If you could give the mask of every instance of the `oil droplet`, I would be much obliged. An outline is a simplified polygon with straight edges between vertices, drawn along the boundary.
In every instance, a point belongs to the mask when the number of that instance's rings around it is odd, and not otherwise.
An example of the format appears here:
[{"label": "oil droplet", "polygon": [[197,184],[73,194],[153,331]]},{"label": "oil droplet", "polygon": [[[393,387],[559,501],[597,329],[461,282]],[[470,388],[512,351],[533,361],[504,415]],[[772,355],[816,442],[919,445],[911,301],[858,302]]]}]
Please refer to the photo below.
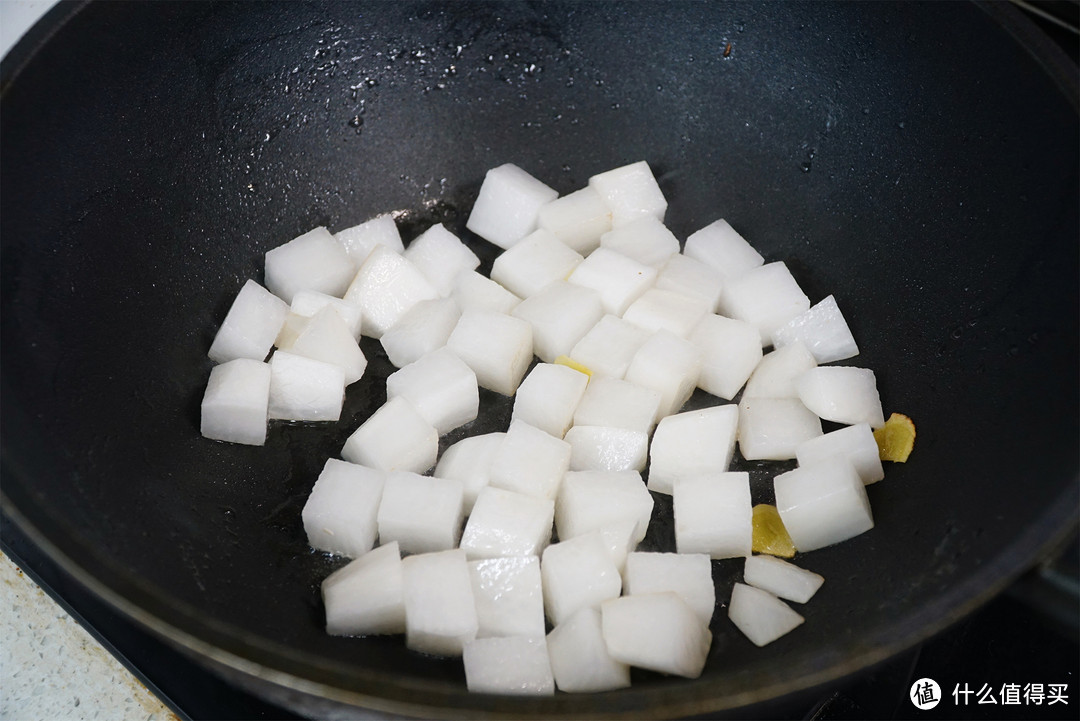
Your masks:
[{"label": "oil droplet", "polygon": [[354,128],[357,134],[361,134],[364,121],[360,115],[356,115],[348,121],[348,126]]},{"label": "oil droplet", "polygon": [[963,332],[963,328],[961,326],[957,326],[957,327],[953,329],[950,335],[955,340],[959,340],[962,336]]}]

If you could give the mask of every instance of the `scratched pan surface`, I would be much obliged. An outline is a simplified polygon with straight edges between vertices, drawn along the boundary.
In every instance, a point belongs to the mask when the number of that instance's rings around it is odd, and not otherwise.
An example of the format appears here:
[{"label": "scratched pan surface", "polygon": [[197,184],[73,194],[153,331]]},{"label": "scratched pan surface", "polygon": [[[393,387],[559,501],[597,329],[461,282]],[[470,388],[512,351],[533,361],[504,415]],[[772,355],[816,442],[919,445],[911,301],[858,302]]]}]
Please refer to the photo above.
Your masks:
[{"label": "scratched pan surface", "polygon": [[[56,9],[4,63],[2,107],[3,491],[6,505],[66,567],[137,619],[274,696],[284,688],[309,694],[297,705],[319,715],[353,705],[430,715],[491,713],[499,716],[676,715],[738,707],[852,672],[934,632],[977,606],[1036,560],[1075,518],[1077,457],[1077,116],[1067,68],[1009,11],[966,4],[318,4],[90,4]],[[565,194],[599,170],[648,159],[669,201],[668,223],[679,238],[723,215],[770,260],[784,260],[813,301],[835,293],[863,352],[849,363],[875,369],[886,410],[911,414],[920,429],[915,455],[869,491],[878,527],[850,542],[798,559],[827,578],[799,630],[762,650],[751,646],[717,609],[711,655],[702,678],[693,681],[635,672],[633,688],[615,693],[525,700],[466,694],[460,663],[415,655],[396,638],[342,639],[324,635],[318,582],[341,562],[308,551],[299,513],[323,463],[382,401],[389,365],[377,344],[367,342],[368,376],[350,389],[340,424],[272,427],[263,449],[211,443],[198,434],[199,401],[211,366],[205,352],[234,294],[248,277],[260,278],[263,252],[319,224],[338,229],[396,209],[407,241],[433,222],[446,222],[490,264],[494,249],[463,229],[486,168],[512,161]],[[510,403],[485,393],[483,418],[448,439],[505,428]],[[644,548],[673,548],[670,501],[660,496]],[[715,562],[718,597],[724,602],[742,564]],[[770,468],[736,462],[752,471],[755,501],[770,501]]]}]

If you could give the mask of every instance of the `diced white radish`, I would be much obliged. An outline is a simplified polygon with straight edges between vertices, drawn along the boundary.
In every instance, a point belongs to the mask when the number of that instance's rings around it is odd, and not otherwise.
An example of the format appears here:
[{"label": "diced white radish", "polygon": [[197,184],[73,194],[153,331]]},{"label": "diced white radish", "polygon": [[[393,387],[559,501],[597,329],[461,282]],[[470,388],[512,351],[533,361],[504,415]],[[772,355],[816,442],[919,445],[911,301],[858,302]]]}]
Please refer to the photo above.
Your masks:
[{"label": "diced white radish", "polygon": [[445,346],[450,335],[460,319],[461,311],[456,301],[451,298],[439,298],[420,301],[403,314],[391,327],[382,334],[380,341],[391,363],[400,368],[414,362],[423,356]]},{"label": "diced white radish", "polygon": [[604,313],[599,295],[596,291],[564,281],[554,281],[516,306],[510,315],[530,322],[532,328],[533,352],[544,361],[550,363],[562,355],[568,355],[581,338],[600,320]]},{"label": "diced white radish", "polygon": [[550,541],[554,511],[554,501],[489,486],[479,492],[463,533],[460,546],[471,560],[483,558],[538,555]]},{"label": "diced white radish", "polygon": [[880,457],[880,452],[870,426],[864,422],[840,429],[803,442],[796,447],[796,457],[800,465],[809,465],[836,455],[846,456],[854,466],[864,484],[868,485],[884,479],[884,473]]},{"label": "diced white radish", "polygon": [[856,470],[848,460],[840,456],[833,456],[825,460],[798,468],[778,476],[773,480],[777,510],[797,550],[803,553],[844,541],[873,528],[874,523],[866,490]]},{"label": "diced white radish", "polygon": [[478,415],[479,401],[479,391],[475,373],[448,348],[444,347],[425,355],[419,359],[391,374],[386,381],[387,398],[402,397],[410,401],[419,414],[442,435],[475,419]]},{"label": "diced white radish", "polygon": [[309,545],[315,549],[356,558],[368,552],[373,548],[378,534],[377,515],[386,475],[381,471],[335,459],[328,459],[314,485],[301,514]]},{"label": "diced white radish", "polygon": [[845,424],[867,423],[873,428],[879,428],[884,425],[883,411],[874,372],[864,368],[831,366],[813,368],[800,375],[796,381],[796,389],[803,404],[822,419]]},{"label": "diced white radish", "polygon": [[357,636],[404,633],[406,628],[402,566],[398,544],[391,542],[366,553],[330,575],[322,582],[321,591],[326,612],[326,630],[328,634],[340,636]]},{"label": "diced white radish", "polygon": [[450,296],[458,273],[464,270],[475,270],[480,264],[479,258],[455,235],[441,224],[433,226],[412,241],[402,255],[412,262],[424,275],[442,297]]},{"label": "diced white radish", "polygon": [[594,376],[606,376],[619,379],[623,377],[635,354],[649,337],[649,333],[638,327],[613,315],[607,314],[589,330],[570,351],[570,357],[590,370]]},{"label": "diced white radish", "polygon": [[392,214],[383,214],[357,225],[337,232],[333,235],[346,251],[353,262],[355,268],[359,268],[376,245],[382,245],[398,253],[402,253],[405,249]]},{"label": "diced white radish", "polygon": [[599,606],[604,600],[617,598],[621,591],[622,583],[620,575],[599,533],[594,531],[549,545],[541,555],[541,572],[546,615],[556,626],[580,609]]},{"label": "diced white radish", "polygon": [[567,366],[559,364],[539,363],[532,368],[521,383],[515,396],[511,420],[518,420],[536,427],[557,438],[562,438],[573,422],[574,414],[589,382],[588,376]]},{"label": "diced white radish", "polygon": [[549,231],[539,229],[522,239],[511,248],[503,252],[494,260],[491,271],[491,279],[522,299],[535,294],[554,281],[565,280],[583,259],[581,255],[561,242]]},{"label": "diced white radish", "polygon": [[455,280],[451,296],[462,310],[485,310],[509,314],[522,299],[498,283],[474,270],[460,271]]},{"label": "diced white radish", "polygon": [[631,539],[635,544],[645,537],[652,513],[654,502],[639,474],[633,471],[571,471],[566,474],[555,507],[555,522],[558,538],[565,540],[629,522],[633,524]]},{"label": "diced white radish", "polygon": [[278,350],[269,361],[271,373],[268,410],[269,418],[298,421],[339,421],[344,399],[345,375],[339,366],[292,353]]},{"label": "diced white radish", "polygon": [[505,314],[488,311],[465,311],[448,338],[446,345],[474,371],[480,386],[504,395],[513,395],[532,360],[533,352],[532,325],[528,322]]},{"label": "diced white radish", "polygon": [[591,693],[626,688],[631,685],[629,666],[612,658],[603,639],[600,610],[596,608],[584,608],[572,615],[554,628],[547,636],[548,650],[555,683],[559,690],[570,693]]},{"label": "diced white radish", "polygon": [[201,434],[206,438],[250,445],[264,445],[267,431],[268,404],[271,381],[271,369],[269,365],[257,360],[239,358],[221,364],[212,368],[201,406]]},{"label": "diced white radish", "polygon": [[538,226],[552,233],[564,244],[583,255],[589,254],[599,246],[601,236],[611,229],[611,211],[598,193],[592,187],[587,187],[551,201],[540,209],[538,216]]},{"label": "diced white radish", "polygon": [[622,573],[628,553],[635,551],[639,542],[636,537],[637,533],[637,523],[631,519],[627,521],[619,521],[599,529],[600,536],[616,568]]},{"label": "diced white radish", "polygon": [[680,479],[707,473],[721,473],[727,471],[733,456],[738,424],[738,407],[732,403],[698,410],[689,411],[665,417],[657,425],[650,450],[649,489],[656,492],[671,494],[674,484]]},{"label": "diced white radish", "polygon": [[716,313],[722,293],[723,283],[721,274],[709,265],[697,259],[683,254],[677,253],[669,257],[658,273],[654,287],[663,290],[672,290],[696,297],[706,302],[710,313]]},{"label": "diced white radish", "polygon": [[292,346],[296,339],[306,326],[310,318],[295,313],[290,311],[287,315],[284,323],[278,333],[277,337],[273,344],[279,349],[288,351]]},{"label": "diced white radish", "polygon": [[688,338],[701,320],[709,313],[706,301],[675,291],[652,288],[647,291],[628,307],[624,314],[623,319],[651,332],[665,329],[682,338]]},{"label": "diced white radish", "polygon": [[408,556],[402,560],[403,587],[406,619],[406,645],[411,650],[438,656],[455,656],[461,654],[465,644],[476,637],[478,621],[471,580],[464,551],[453,549],[445,551]]},{"label": "diced white radish", "polygon": [[729,618],[740,631],[758,647],[762,647],[774,641],[793,630],[804,622],[804,618],[771,593],[737,582],[733,589],[728,611]]},{"label": "diced white radish", "polygon": [[661,592],[626,596],[606,601],[601,606],[602,632],[608,651],[614,659],[629,665],[688,678],[698,678],[704,667],[713,636],[709,629],[678,594],[671,592]]},{"label": "diced white radish", "polygon": [[739,392],[763,357],[759,334],[755,326],[745,322],[710,313],[701,319],[689,338],[704,354],[703,366],[698,382],[698,387],[718,397],[730,400]]},{"label": "diced white radish", "polygon": [[625,375],[625,380],[659,391],[661,395],[659,415],[669,415],[677,412],[690,397],[697,383],[703,364],[703,353],[692,343],[666,330],[660,330],[653,334],[636,353]]},{"label": "diced white radish", "polygon": [[463,660],[467,687],[470,692],[515,695],[554,695],[555,687],[545,637],[516,636],[480,638],[465,643],[463,651]]},{"label": "diced white radish", "polygon": [[520,168],[512,164],[505,164],[487,171],[466,226],[472,232],[502,248],[509,248],[537,228],[537,218],[541,208],[558,197],[558,193]]},{"label": "diced white radish", "polygon": [[705,474],[677,479],[673,489],[673,499],[676,545],[679,553],[704,553],[715,559],[750,556],[752,547],[752,507],[748,472],[726,472]]},{"label": "diced white radish", "polygon": [[313,290],[340,298],[349,286],[356,268],[345,249],[325,227],[319,227],[265,253],[265,287],[287,303],[291,303],[295,294],[302,290]]},{"label": "diced white radish", "polygon": [[746,398],[745,393],[739,408],[738,446],[742,456],[747,460],[788,460],[796,457],[796,448],[803,442],[822,435],[822,429],[819,417],[805,407],[797,398]]},{"label": "diced white radish", "polygon": [[824,578],[820,575],[773,556],[759,555],[746,558],[743,577],[746,583],[757,588],[767,591],[781,598],[800,603],[806,603],[814,595],[824,582]]},{"label": "diced white radish", "polygon": [[780,348],[797,341],[802,342],[820,364],[847,359],[858,355],[859,350],[852,334],[835,300],[834,296],[830,295],[774,332],[772,338],[775,347]]},{"label": "diced white radish", "polygon": [[536,555],[514,557],[492,558],[472,561],[468,564],[477,610],[479,625],[477,637],[482,638],[498,636],[527,636],[538,637],[546,634],[540,568],[540,558]]},{"label": "diced white radish", "polygon": [[721,305],[722,315],[749,322],[758,328],[764,346],[769,344],[775,331],[810,308],[810,302],[791,274],[784,262],[774,262],[753,269],[726,283],[722,294]]},{"label": "diced white radish", "polygon": [[289,313],[289,305],[252,280],[247,280],[235,298],[209,349],[208,356],[217,363],[223,363],[240,358],[263,361],[269,353]]},{"label": "diced white radish", "polygon": [[662,396],[660,391],[615,378],[593,375],[575,412],[574,425],[614,427],[650,433],[656,423]]},{"label": "diced white radish", "polygon": [[299,316],[310,318],[327,306],[333,308],[345,323],[353,337],[358,340],[361,336],[362,326],[362,312],[360,307],[341,299],[315,291],[299,291],[294,295],[291,307],[291,312]]},{"label": "diced white radish", "polygon": [[350,329],[335,309],[328,306],[319,311],[308,320],[289,348],[289,352],[335,365],[342,369],[346,386],[362,378],[368,362]]},{"label": "diced white radish", "polygon": [[569,470],[576,471],[598,470],[603,471],[622,471],[626,470],[643,471],[646,465],[648,454],[648,436],[646,432],[615,427],[576,425],[567,432],[565,439],[572,447]]},{"label": "diced white radish", "polygon": [[379,539],[382,543],[397,541],[403,553],[425,553],[445,550],[457,547],[460,536],[463,518],[463,488],[459,481],[420,475],[409,471],[395,471],[387,474],[377,515]]},{"label": "diced white radish", "polygon": [[795,386],[795,380],[805,372],[817,365],[813,356],[801,342],[795,342],[764,355],[746,384],[743,398],[798,398],[798,392]]},{"label": "diced white radish", "polygon": [[346,441],[341,454],[345,460],[387,471],[403,470],[423,473],[434,465],[438,451],[438,433],[406,399],[398,397],[390,399],[370,416]]},{"label": "diced white radish", "polygon": [[657,274],[657,270],[610,249],[601,247],[594,251],[574,269],[567,279],[571,283],[598,291],[605,313],[621,316],[628,306],[652,285]]},{"label": "diced white radish", "polygon": [[408,310],[421,301],[440,297],[439,293],[416,266],[401,255],[383,245],[377,245],[360,267],[354,279],[345,294],[344,299],[361,307],[363,315],[363,334],[378,339],[397,322]]},{"label": "diced white radish", "polygon": [[600,240],[600,246],[619,252],[644,264],[658,269],[664,265],[670,256],[679,253],[679,241],[667,227],[654,216],[649,215],[624,223],[604,234]]},{"label": "diced white radish", "polygon": [[624,595],[639,595],[644,593],[675,592],[707,626],[710,622],[715,606],[715,589],[712,577],[711,558],[705,553],[677,553],[635,552],[628,555],[623,573]]},{"label": "diced white radish", "polygon": [[718,272],[725,282],[733,280],[753,269],[762,266],[764,262],[763,258],[726,220],[720,219],[688,236],[683,253],[708,265]]},{"label": "diced white radish", "polygon": [[489,484],[491,467],[496,452],[506,433],[498,432],[464,438],[450,446],[442,453],[434,472],[435,477],[459,480],[463,485],[464,493],[463,505],[466,516],[471,512],[478,493]]},{"label": "diced white radish", "polygon": [[592,176],[587,184],[598,193],[611,210],[613,228],[645,216],[653,216],[658,220],[663,221],[667,206],[667,202],[649,166],[646,161],[640,161]]},{"label": "diced white radish", "polygon": [[552,500],[556,498],[561,481],[568,468],[571,448],[568,443],[522,421],[512,421],[502,443],[496,452],[490,471],[490,485],[540,498]]}]

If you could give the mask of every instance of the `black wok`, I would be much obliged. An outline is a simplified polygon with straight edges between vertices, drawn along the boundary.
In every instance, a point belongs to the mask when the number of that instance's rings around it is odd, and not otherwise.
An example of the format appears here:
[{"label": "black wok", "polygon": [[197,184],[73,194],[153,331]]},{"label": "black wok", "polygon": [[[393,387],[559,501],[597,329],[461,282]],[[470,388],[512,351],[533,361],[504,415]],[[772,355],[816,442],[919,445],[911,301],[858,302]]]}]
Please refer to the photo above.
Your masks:
[{"label": "black wok", "polygon": [[[4,509],[69,569],[109,601],[190,652],[273,695],[289,688],[320,714],[340,703],[429,715],[492,713],[500,716],[675,715],[710,712],[771,698],[865,667],[940,630],[998,592],[1056,542],[1076,519],[1078,411],[1078,135],[1075,70],[1008,7],[965,4],[703,4],[699,3],[349,4],[90,3],[56,8],[4,61],[2,76],[2,448]],[[513,161],[562,192],[580,188],[595,171],[648,159],[670,201],[668,223],[679,238],[723,215],[770,260],[785,260],[813,302],[835,293],[863,350],[851,363],[875,369],[885,406],[915,418],[920,434],[913,458],[869,490],[878,527],[851,542],[803,556],[799,562],[827,578],[798,631],[761,650],[737,633],[718,607],[711,658],[699,681],[636,673],[634,688],[616,693],[528,700],[466,694],[460,663],[410,654],[400,638],[342,639],[324,635],[318,582],[341,562],[308,551],[299,514],[322,463],[384,398],[385,354],[368,342],[369,375],[349,390],[341,424],[272,427],[266,448],[223,445],[198,436],[199,401],[211,366],[205,351],[235,292],[248,277],[260,278],[263,252],[319,224],[339,229],[388,210],[401,210],[406,240],[437,221],[460,233],[490,265],[494,250],[463,227],[486,168]],[[661,496],[645,549],[673,546],[669,501]],[[505,424],[509,405],[486,395],[487,420],[453,437]],[[719,600],[725,600],[742,564],[714,563]],[[755,501],[769,501],[770,468],[738,462],[753,472]]]}]

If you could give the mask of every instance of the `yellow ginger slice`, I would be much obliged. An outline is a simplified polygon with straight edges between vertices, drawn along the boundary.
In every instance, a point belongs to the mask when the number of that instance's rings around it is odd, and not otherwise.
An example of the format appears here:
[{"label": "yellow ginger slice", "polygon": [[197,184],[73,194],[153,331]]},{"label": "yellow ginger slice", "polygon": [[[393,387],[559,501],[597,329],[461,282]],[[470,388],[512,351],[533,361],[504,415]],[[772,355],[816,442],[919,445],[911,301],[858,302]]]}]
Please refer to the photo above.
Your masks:
[{"label": "yellow ginger slice", "polygon": [[874,431],[873,434],[878,446],[880,459],[884,461],[899,462],[906,462],[913,448],[916,435],[916,430],[913,422],[908,416],[893,412],[884,426]]},{"label": "yellow ginger slice", "polygon": [[752,551],[785,558],[794,557],[796,550],[775,505],[760,504],[753,507],[752,512]]}]

